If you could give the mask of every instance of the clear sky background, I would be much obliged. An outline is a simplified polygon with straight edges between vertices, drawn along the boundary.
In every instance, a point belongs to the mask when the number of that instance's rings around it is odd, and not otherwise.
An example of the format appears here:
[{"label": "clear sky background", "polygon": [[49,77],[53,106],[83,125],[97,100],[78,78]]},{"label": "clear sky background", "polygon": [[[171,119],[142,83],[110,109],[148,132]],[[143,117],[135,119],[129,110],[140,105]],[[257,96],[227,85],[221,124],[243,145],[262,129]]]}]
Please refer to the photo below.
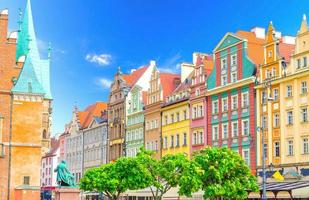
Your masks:
[{"label": "clear sky background", "polygon": [[[72,109],[75,104],[81,109],[96,101],[108,101],[109,85],[118,66],[122,67],[123,72],[128,72],[132,69],[137,68],[148,63],[152,59],[156,60],[159,68],[166,71],[179,72],[178,64],[184,61],[192,62],[192,52],[201,52],[210,53],[226,32],[235,32],[240,29],[249,30],[256,26],[267,28],[268,23],[272,21],[277,31],[281,31],[283,35],[295,35],[300,25],[303,13],[309,15],[309,0],[234,0],[117,0],[31,0],[36,31],[42,58],[47,56],[48,41],[52,43],[53,48],[51,70],[51,86],[54,99],[53,106],[53,134],[63,132],[65,123],[69,122],[72,116]],[[17,30],[18,8],[24,9],[27,0],[0,0],[0,9],[9,8],[10,30]]]}]

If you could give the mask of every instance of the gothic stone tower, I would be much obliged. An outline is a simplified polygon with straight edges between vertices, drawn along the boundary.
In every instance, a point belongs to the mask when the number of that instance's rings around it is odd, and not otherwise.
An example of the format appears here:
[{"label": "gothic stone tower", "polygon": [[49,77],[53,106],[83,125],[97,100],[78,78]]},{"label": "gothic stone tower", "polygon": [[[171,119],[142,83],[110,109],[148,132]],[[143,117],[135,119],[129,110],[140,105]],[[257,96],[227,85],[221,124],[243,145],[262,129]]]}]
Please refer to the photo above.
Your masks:
[{"label": "gothic stone tower", "polygon": [[51,104],[52,98],[50,90],[49,69],[49,59],[45,60],[41,59],[38,50],[34,28],[31,9],[30,0],[28,0],[24,16],[19,23],[19,28],[18,32],[11,33],[7,39],[8,11],[6,10],[0,12],[0,148],[0,199],[40,199],[40,163],[42,154],[49,146]]}]

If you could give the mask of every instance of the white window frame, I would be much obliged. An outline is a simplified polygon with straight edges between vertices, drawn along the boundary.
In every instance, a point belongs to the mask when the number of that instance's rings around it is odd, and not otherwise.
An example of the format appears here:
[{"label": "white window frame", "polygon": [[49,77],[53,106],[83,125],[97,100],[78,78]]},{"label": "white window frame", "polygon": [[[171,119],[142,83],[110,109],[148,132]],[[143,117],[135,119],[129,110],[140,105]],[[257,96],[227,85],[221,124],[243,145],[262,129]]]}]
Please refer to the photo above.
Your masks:
[{"label": "white window frame", "polygon": [[[243,149],[242,153],[243,155],[242,156],[245,162],[249,167],[250,165],[250,149]],[[246,159],[245,153],[246,155],[246,152],[248,157]]]},{"label": "white window frame", "polygon": [[[238,132],[238,121],[234,121],[233,123],[232,121],[232,137],[238,137],[239,133]],[[235,131],[236,133],[238,135],[235,135]],[[235,129],[236,126],[236,131]]]},{"label": "white window frame", "polygon": [[219,113],[219,104],[218,100],[216,100],[212,102],[212,114],[214,115]]},{"label": "white window frame", "polygon": [[222,139],[228,139],[228,123],[224,123],[223,125],[222,123]]},{"label": "white window frame", "polygon": [[223,86],[228,84],[228,82],[227,75],[221,75],[221,85]]},{"label": "white window frame", "polygon": [[291,110],[287,111],[287,125],[293,125],[293,112],[294,111]]},{"label": "white window frame", "polygon": [[278,101],[279,99],[279,89],[278,88],[274,88],[273,93],[274,101]]},{"label": "white window frame", "polygon": [[309,138],[302,138],[302,153],[305,154],[309,154]]},{"label": "white window frame", "polygon": [[289,156],[293,156],[294,154],[294,141],[292,140],[288,140],[287,143],[287,155]]},{"label": "white window frame", "polygon": [[222,112],[227,112],[228,110],[228,98],[226,97],[224,98],[222,98],[221,102],[222,100]]},{"label": "white window frame", "polygon": [[231,66],[237,66],[237,53],[231,54],[231,58],[230,56],[231,60]]},{"label": "white window frame", "polygon": [[225,58],[222,58],[221,61],[221,72],[223,70],[227,70],[228,65],[226,56]]},{"label": "white window frame", "polygon": [[[239,109],[238,108],[238,94],[234,95],[231,97],[232,109],[233,110]],[[234,99],[235,97],[236,99],[237,100]]]},{"label": "white window frame", "polygon": [[286,97],[292,97],[293,95],[293,90],[292,85],[287,85],[286,88]]},{"label": "white window frame", "polygon": [[301,122],[308,122],[308,109],[306,108],[301,108]]},{"label": "white window frame", "polygon": [[301,84],[301,94],[306,94],[308,91],[307,85],[307,81],[302,81]]},{"label": "white window frame", "polygon": [[231,82],[233,83],[237,82],[238,78],[237,80],[237,71],[235,71],[231,73]]},{"label": "white window frame", "polygon": [[241,100],[242,104],[242,108],[245,108],[249,106],[249,92],[245,92],[243,93],[242,94],[242,102]]},{"label": "white window frame", "polygon": [[[277,140],[274,144],[274,156],[276,157],[280,157],[280,142],[278,141]],[[278,148],[278,153],[277,151]]]},{"label": "white window frame", "polygon": [[[242,135],[245,136],[249,136],[250,134],[250,128],[249,119],[246,119],[242,120]],[[245,125],[247,122],[247,127],[245,127]],[[247,132],[246,134],[244,133]]]},{"label": "white window frame", "polygon": [[218,125],[214,125],[212,128],[212,137],[213,141],[218,141],[219,139],[219,129]]},{"label": "white window frame", "polygon": [[274,126],[273,124],[274,128],[276,128],[280,127],[280,114],[278,113],[274,113]]}]

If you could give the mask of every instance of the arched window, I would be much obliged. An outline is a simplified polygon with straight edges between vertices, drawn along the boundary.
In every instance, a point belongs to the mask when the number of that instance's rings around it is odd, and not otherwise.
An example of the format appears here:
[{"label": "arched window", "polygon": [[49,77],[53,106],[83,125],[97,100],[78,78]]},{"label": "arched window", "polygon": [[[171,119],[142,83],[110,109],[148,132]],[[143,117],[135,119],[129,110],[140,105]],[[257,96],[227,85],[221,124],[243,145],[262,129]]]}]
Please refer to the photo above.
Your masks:
[{"label": "arched window", "polygon": [[47,139],[47,134],[45,128],[43,131],[43,136],[42,134],[43,139]]}]

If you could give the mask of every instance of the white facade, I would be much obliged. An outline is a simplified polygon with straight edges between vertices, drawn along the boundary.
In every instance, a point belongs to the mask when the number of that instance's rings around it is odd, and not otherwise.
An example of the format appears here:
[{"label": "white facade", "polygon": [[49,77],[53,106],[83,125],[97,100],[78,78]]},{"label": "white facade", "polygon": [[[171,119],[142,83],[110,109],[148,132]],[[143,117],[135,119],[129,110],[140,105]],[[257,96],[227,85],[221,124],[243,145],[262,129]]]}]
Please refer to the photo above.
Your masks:
[{"label": "white facade", "polygon": [[41,164],[41,187],[56,187],[57,185],[57,180],[56,182],[57,174],[54,170],[56,168],[60,161],[60,151],[59,146],[55,152],[48,153],[46,156],[42,157]]},{"label": "white facade", "polygon": [[107,119],[99,118],[100,117],[95,117],[91,123],[88,128],[83,130],[83,140],[84,138],[83,145],[83,172],[90,168],[95,167],[97,167],[103,164],[106,164],[108,159],[107,157],[108,151],[108,128]]},{"label": "white facade", "polygon": [[82,163],[83,157],[82,159],[83,153],[83,137],[82,130],[80,130],[78,120],[77,114],[78,112],[76,109],[73,113],[73,117],[69,133],[65,138],[65,161],[67,162],[67,166],[70,171],[75,177],[76,182],[78,183],[82,176]]}]

